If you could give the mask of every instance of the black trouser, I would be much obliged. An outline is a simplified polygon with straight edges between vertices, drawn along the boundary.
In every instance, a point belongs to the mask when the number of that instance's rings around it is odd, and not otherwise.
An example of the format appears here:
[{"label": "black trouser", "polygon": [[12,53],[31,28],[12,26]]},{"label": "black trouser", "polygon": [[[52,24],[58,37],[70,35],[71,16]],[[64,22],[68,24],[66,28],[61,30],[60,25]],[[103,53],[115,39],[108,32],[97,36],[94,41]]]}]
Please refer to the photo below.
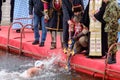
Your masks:
[{"label": "black trouser", "polygon": [[10,5],[11,5],[10,14],[10,22],[14,22],[13,21],[14,9],[14,0],[11,0]]},{"label": "black trouser", "polygon": [[68,30],[68,26],[67,21],[63,20],[63,37],[64,47],[67,47],[68,45],[69,34]]},{"label": "black trouser", "polygon": [[1,25],[2,15],[2,5],[0,5],[0,23]]},{"label": "black trouser", "polygon": [[107,54],[105,53],[108,52],[108,46],[107,42],[108,44],[108,39],[107,34],[104,30],[105,26],[105,24],[102,24],[102,34],[101,32],[102,36],[102,54],[103,56]]},{"label": "black trouser", "polygon": [[107,42],[108,44],[107,34],[108,33],[104,32],[102,34],[102,54],[103,56],[107,54],[106,53],[108,52],[108,46]]}]

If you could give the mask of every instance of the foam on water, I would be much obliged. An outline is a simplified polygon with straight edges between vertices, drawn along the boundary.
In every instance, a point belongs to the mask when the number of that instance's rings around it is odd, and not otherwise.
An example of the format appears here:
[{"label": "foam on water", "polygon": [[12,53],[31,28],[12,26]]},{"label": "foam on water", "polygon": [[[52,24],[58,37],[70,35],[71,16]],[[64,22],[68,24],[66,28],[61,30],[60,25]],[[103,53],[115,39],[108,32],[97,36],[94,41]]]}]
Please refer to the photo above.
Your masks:
[{"label": "foam on water", "polygon": [[[31,67],[29,66],[34,66],[34,64],[30,63],[25,64],[21,65],[23,64],[19,65],[19,69],[20,67],[21,69],[17,71],[11,71],[10,69],[10,71],[5,68],[6,69],[2,68],[0,71],[0,77],[1,79],[0,80],[27,80],[25,79],[30,80],[30,79],[35,80],[54,80],[54,78],[52,79],[48,79],[51,77],[55,77],[61,73],[59,72],[61,68],[59,67],[58,69],[54,63],[58,61],[60,61],[61,57],[60,55],[52,55],[52,57],[44,60],[40,60],[44,65],[44,69],[41,71],[39,75],[32,78],[27,79],[29,78],[24,78],[20,75],[27,75],[23,72],[26,70],[29,68]],[[16,64],[15,62],[14,64]],[[26,68],[27,66],[27,69]]]},{"label": "foam on water", "polygon": [[0,77],[1,79],[0,80],[22,80],[20,79],[24,80],[24,79],[19,77],[19,74],[21,73],[17,72],[8,72],[5,70],[1,70],[0,73]]}]

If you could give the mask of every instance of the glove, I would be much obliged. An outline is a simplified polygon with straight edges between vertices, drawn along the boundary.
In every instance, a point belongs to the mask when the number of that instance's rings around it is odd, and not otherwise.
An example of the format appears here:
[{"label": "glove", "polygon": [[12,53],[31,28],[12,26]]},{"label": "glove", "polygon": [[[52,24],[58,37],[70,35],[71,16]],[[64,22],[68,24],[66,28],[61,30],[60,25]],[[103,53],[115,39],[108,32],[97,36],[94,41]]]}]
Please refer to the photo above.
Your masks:
[{"label": "glove", "polygon": [[71,51],[72,50],[75,42],[73,39],[70,39],[68,42],[68,47]]}]

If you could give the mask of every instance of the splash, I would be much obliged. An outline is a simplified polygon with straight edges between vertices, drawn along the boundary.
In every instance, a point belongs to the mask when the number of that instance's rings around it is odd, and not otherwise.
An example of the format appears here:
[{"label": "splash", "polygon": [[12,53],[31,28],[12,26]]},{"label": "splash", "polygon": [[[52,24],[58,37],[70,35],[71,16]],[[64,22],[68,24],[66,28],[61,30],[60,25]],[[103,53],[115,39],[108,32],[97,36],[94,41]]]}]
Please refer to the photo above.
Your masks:
[{"label": "splash", "polygon": [[[59,80],[55,78],[57,78],[63,73],[61,73],[64,69],[61,68],[63,67],[59,67],[57,63],[60,61],[61,61],[61,55],[55,54],[54,55],[50,55],[52,56],[48,58],[43,60],[38,60],[41,61],[44,65],[45,67],[44,68],[40,73],[40,74],[31,78],[27,78],[21,77],[22,73],[24,76],[24,71],[25,71],[31,67],[34,67],[34,65],[33,61],[23,64],[20,63],[19,65],[16,65],[17,64],[20,62],[16,63],[13,64],[17,66],[17,69],[14,69],[10,70],[7,68],[4,69],[4,68],[5,67],[1,68],[0,73],[0,77],[1,79],[0,80]],[[62,79],[58,79],[61,80],[64,78],[62,76]],[[13,61],[12,59],[11,61]],[[67,80],[69,80],[68,78]]]},{"label": "splash", "polygon": [[9,72],[5,70],[1,70],[0,73],[0,77],[1,79],[0,80],[24,80],[24,79],[19,77],[20,73],[18,72]]}]

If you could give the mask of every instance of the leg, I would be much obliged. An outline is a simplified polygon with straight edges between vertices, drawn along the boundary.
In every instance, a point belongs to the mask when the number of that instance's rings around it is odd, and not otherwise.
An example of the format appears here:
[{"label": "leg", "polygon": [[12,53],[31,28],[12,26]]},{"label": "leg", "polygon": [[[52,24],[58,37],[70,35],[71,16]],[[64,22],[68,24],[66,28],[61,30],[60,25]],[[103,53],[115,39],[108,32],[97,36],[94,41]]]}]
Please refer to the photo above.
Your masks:
[{"label": "leg", "polygon": [[63,20],[63,38],[64,46],[63,44],[64,48],[67,48],[68,46],[68,42],[69,34],[68,29],[68,25],[66,20]]},{"label": "leg", "polygon": [[76,41],[73,48],[75,54],[79,52],[81,52],[81,46],[79,42],[80,41]]},{"label": "leg", "polygon": [[10,22],[13,22],[13,18],[14,10],[14,0],[11,0],[10,5],[11,5],[10,12]]},{"label": "leg", "polygon": [[57,32],[55,31],[50,31],[51,35],[51,40],[52,38],[51,45],[50,49],[55,49],[56,47],[56,42]]},{"label": "leg", "polygon": [[63,32],[61,30],[60,35],[61,46],[63,49]]},{"label": "leg", "polygon": [[107,45],[108,41],[107,38],[107,34],[108,33],[104,32],[102,34],[102,56],[105,56],[108,50],[108,43]]},{"label": "leg", "polygon": [[44,16],[41,17],[41,21],[42,31],[41,42],[39,46],[42,46],[40,47],[44,46],[44,43],[46,39],[47,31],[46,26],[44,20]]},{"label": "leg", "polygon": [[108,45],[107,42],[108,44],[107,32],[105,32],[104,27],[105,29],[105,24],[102,24],[102,33],[101,31],[102,37],[102,56],[105,56],[108,50]]},{"label": "leg", "polygon": [[[87,49],[88,51],[88,37],[86,36],[81,36],[78,41],[75,42],[73,50],[74,50],[74,53],[83,53],[87,54],[88,53]],[[87,50],[84,52],[82,51]]]},{"label": "leg", "polygon": [[[116,58],[117,46],[114,46],[112,50],[111,49],[110,54],[108,58],[108,64],[111,64],[116,63]],[[109,47],[113,44],[117,42],[117,32],[111,32],[113,33],[108,33],[108,47]]]},{"label": "leg", "polygon": [[38,18],[41,18],[34,13],[34,21],[33,19],[34,23],[33,21],[34,31],[34,37],[35,39],[33,43],[32,44],[34,45],[39,44],[39,39],[40,35],[39,34],[39,30],[38,26],[40,19]]}]

